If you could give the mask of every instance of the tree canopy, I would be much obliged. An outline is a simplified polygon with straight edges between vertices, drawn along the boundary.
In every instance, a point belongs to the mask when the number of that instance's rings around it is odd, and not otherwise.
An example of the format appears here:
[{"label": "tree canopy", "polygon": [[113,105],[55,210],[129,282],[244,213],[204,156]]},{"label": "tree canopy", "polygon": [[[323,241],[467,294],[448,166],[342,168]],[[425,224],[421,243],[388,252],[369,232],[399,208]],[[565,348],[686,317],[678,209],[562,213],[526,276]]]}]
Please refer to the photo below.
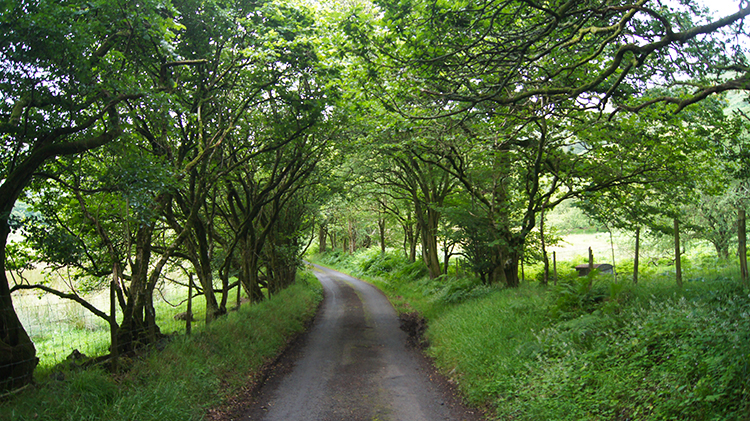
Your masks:
[{"label": "tree canopy", "polygon": [[[11,292],[35,288],[75,301],[111,324],[113,353],[133,351],[160,338],[153,302],[155,287],[171,269],[183,268],[196,276],[195,290],[206,300],[207,323],[227,312],[229,290],[242,288],[251,300],[261,300],[292,283],[306,241],[316,232],[319,249],[369,247],[377,237],[382,250],[398,242],[412,261],[420,254],[431,278],[441,277],[451,253],[462,253],[483,282],[517,286],[519,266],[531,246],[540,215],[569,199],[580,199],[591,209],[623,226],[645,223],[654,209],[664,210],[677,197],[688,197],[718,156],[741,174],[741,128],[717,137],[721,125],[730,125],[720,93],[746,89],[750,74],[742,39],[749,6],[715,20],[692,2],[464,0],[458,1],[392,0],[311,3],[270,0],[148,2],[6,1],[0,4],[0,120],[0,246],[0,388],[14,388],[29,382],[36,363],[35,348],[14,311]],[[7,278],[5,269],[44,263],[73,273],[68,292]],[[98,309],[78,292],[108,288],[112,291],[110,309]],[[25,243],[8,243],[11,229],[25,235]],[[23,219],[12,211],[19,202],[28,207]]]}]

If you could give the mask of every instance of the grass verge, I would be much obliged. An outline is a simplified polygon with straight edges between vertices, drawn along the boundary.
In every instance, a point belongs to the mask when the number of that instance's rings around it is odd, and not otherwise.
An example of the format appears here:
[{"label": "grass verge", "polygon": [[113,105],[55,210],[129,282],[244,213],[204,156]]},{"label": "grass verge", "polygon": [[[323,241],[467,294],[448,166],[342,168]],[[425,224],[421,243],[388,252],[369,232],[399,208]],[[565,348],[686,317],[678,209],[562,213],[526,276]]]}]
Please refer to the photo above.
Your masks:
[{"label": "grass verge", "polygon": [[666,267],[646,274],[636,287],[621,275],[619,282],[604,274],[591,280],[570,274],[563,276],[557,286],[542,287],[536,282],[513,289],[485,286],[474,279],[452,273],[431,281],[420,263],[405,263],[398,253],[381,255],[379,251],[367,250],[351,255],[332,253],[312,259],[340,269],[379,285],[390,297],[400,312],[419,310],[429,321],[427,335],[431,345],[427,350],[443,373],[455,380],[468,403],[485,408],[495,419],[534,420],[750,420],[750,291],[739,283],[733,270],[715,266],[695,269],[683,288],[677,288]]},{"label": "grass verge", "polygon": [[322,298],[322,289],[312,273],[301,272],[296,283],[271,299],[257,305],[246,305],[189,336],[176,336],[161,352],[153,352],[136,363],[130,371],[119,376],[113,376],[100,370],[67,370],[54,373],[43,383],[0,401],[0,420],[140,420],[180,421],[204,419],[208,409],[222,404],[247,385],[258,381],[263,365],[273,359],[285,346],[290,338],[304,329],[306,322],[313,317]]}]

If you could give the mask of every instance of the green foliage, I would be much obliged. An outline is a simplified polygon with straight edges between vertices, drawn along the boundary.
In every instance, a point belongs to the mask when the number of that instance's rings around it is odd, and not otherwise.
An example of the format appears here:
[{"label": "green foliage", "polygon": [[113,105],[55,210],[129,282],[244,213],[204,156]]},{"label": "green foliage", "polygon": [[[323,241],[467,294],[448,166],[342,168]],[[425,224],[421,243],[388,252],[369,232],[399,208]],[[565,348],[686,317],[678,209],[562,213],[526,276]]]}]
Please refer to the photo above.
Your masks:
[{"label": "green foliage", "polygon": [[618,282],[613,281],[610,276],[600,274],[595,270],[584,278],[572,274],[559,280],[556,286],[552,288],[550,296],[551,301],[550,316],[554,319],[565,320],[583,313],[606,312],[617,311],[620,305],[631,296],[630,290],[622,281]]}]

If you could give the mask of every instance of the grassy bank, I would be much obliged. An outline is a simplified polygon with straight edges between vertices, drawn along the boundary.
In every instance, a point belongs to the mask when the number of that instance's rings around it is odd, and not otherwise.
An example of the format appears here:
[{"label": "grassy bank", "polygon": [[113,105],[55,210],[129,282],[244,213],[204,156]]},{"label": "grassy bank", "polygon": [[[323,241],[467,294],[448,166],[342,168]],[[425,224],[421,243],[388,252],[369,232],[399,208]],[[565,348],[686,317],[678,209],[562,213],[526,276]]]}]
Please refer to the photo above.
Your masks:
[{"label": "grassy bank", "polygon": [[322,289],[313,275],[307,272],[300,275],[296,283],[271,299],[256,305],[246,305],[206,327],[199,329],[191,336],[177,335],[162,349],[134,362],[132,370],[115,377],[96,369],[78,370],[61,368],[35,387],[6,398],[0,403],[0,420],[173,420],[178,421],[202,419],[209,408],[219,405],[258,379],[261,367],[275,357],[293,335],[303,330],[306,322],[313,316],[322,297]]},{"label": "grassy bank", "polygon": [[317,260],[374,282],[386,292],[400,311],[418,310],[429,319],[429,351],[442,371],[459,383],[462,392],[470,404],[487,408],[496,419],[537,420],[750,420],[750,293],[736,281],[734,270],[714,267],[694,271],[683,289],[676,288],[667,266],[651,272],[654,276],[643,276],[637,287],[621,276],[618,284],[609,275],[596,277],[590,290],[589,279],[566,274],[557,286],[541,287],[537,282],[527,283],[516,289],[483,286],[475,280],[453,274],[430,281],[420,263],[406,264],[398,253],[382,255],[377,251],[366,250],[352,256],[341,253],[318,256]]}]

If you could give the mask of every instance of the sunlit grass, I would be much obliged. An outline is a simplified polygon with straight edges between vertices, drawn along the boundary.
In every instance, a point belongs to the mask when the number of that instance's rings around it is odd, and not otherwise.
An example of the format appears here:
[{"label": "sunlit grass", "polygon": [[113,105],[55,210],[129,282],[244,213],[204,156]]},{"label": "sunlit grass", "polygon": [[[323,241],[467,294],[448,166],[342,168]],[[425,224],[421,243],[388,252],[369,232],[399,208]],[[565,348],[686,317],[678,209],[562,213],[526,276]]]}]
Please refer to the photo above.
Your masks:
[{"label": "sunlit grass", "polygon": [[[40,360],[37,375],[44,376],[55,366],[66,359],[75,350],[89,357],[96,357],[109,353],[110,331],[109,322],[97,316],[76,302],[36,290],[22,290],[13,294],[14,307],[24,327],[37,348],[37,356]],[[176,320],[173,316],[187,311],[187,288],[164,282],[157,286],[155,294],[155,306],[158,326],[163,334],[183,334],[186,329],[186,321]],[[45,284],[65,292],[70,291],[62,279],[54,273],[39,269],[24,271],[23,276],[26,284]],[[105,289],[80,295],[86,300],[105,313],[110,313],[109,291]],[[202,296],[193,298],[192,309],[195,320],[192,324],[196,328],[204,325],[206,304]],[[236,288],[229,292],[227,307],[232,309],[236,304]],[[119,304],[117,308],[118,324],[123,319]],[[217,294],[217,299],[221,300],[221,294]],[[16,279],[20,280],[19,276],[15,274]]]},{"label": "sunlit grass", "polygon": [[668,254],[643,260],[638,285],[632,284],[632,261],[620,261],[617,275],[596,275],[589,290],[589,278],[579,278],[572,267],[586,261],[584,256],[559,264],[559,285],[541,286],[541,264],[526,266],[526,280],[520,288],[484,287],[474,281],[451,275],[430,281],[418,263],[393,265],[392,258],[367,250],[350,257],[343,253],[319,257],[321,261],[349,271],[382,287],[400,312],[417,310],[429,319],[429,353],[444,374],[456,381],[467,402],[488,409],[497,419],[532,420],[672,419],[711,420],[747,420],[750,406],[750,291],[739,283],[737,262],[717,259],[706,245],[691,245],[683,259],[683,288],[676,285],[674,266]]}]

